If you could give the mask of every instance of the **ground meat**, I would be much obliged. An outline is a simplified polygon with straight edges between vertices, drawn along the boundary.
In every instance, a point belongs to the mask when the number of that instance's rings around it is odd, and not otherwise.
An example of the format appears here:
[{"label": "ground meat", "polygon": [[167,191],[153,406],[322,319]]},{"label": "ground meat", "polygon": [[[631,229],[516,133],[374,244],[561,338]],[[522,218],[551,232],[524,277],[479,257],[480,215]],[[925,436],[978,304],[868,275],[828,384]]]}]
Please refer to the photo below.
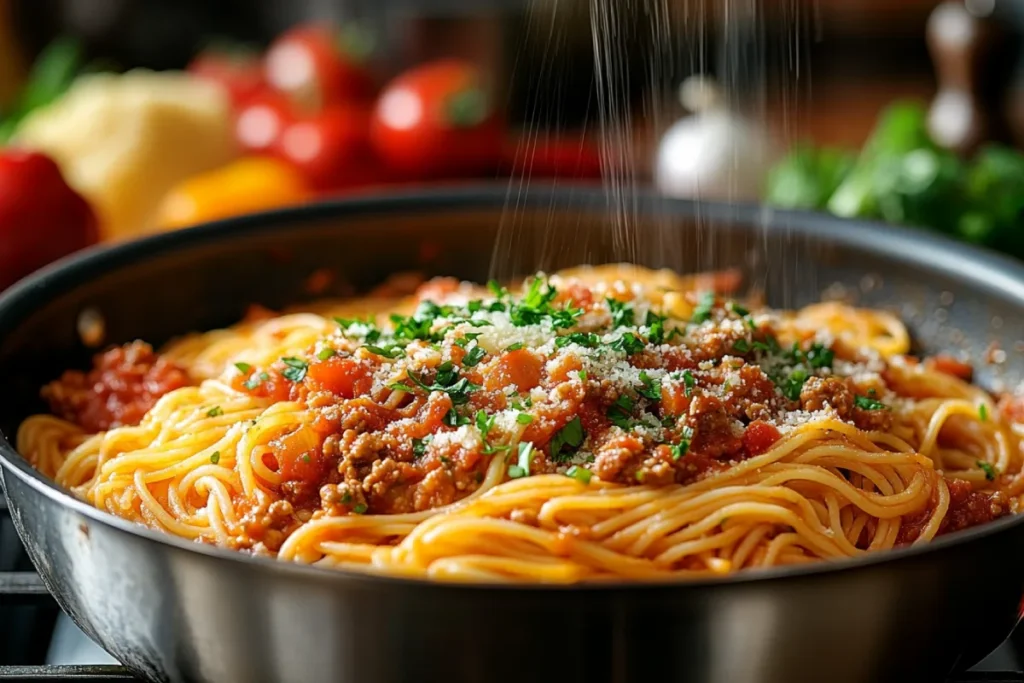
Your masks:
[{"label": "ground meat", "polygon": [[295,509],[289,501],[279,500],[268,504],[266,502],[250,511],[239,522],[242,533],[233,539],[238,549],[255,549],[259,546],[275,554],[285,540],[301,523],[295,514]]},{"label": "ground meat", "polygon": [[767,420],[782,407],[783,400],[776,392],[775,385],[760,367],[753,365],[744,365],[738,371],[739,379],[730,383],[726,401],[732,415],[738,418],[744,417],[748,420]]},{"label": "ground meat", "polygon": [[742,448],[742,437],[736,433],[739,425],[725,404],[718,397],[707,395],[695,396],[691,402],[686,424],[693,429],[693,436],[689,450],[713,458],[720,458],[738,453]]},{"label": "ground meat", "polygon": [[725,328],[716,326],[695,328],[691,334],[692,341],[688,344],[692,361],[698,363],[705,361],[716,361],[726,355],[741,355],[735,349],[736,342],[740,339],[746,339],[746,331],[740,328],[734,329],[730,327]]},{"label": "ground meat", "polygon": [[633,475],[636,471],[636,462],[638,458],[644,451],[643,443],[633,435],[622,435],[614,438],[604,444],[597,450],[595,460],[590,469],[601,479],[609,482],[618,481],[632,484],[637,482]]},{"label": "ground meat", "polygon": [[819,411],[829,406],[834,410],[841,419],[846,419],[853,413],[855,396],[844,380],[832,377],[825,378],[819,377],[811,377],[805,383],[800,394],[801,409],[810,412]]},{"label": "ground meat", "polygon": [[[961,530],[989,522],[1010,513],[1009,501],[1004,493],[975,491],[969,482],[958,479],[951,479],[946,482],[949,490],[950,500],[948,510],[938,530],[939,535]],[[928,523],[938,502],[937,492],[933,492],[929,506],[918,514],[904,518],[895,544],[902,545],[911,543],[919,537],[922,530]]]},{"label": "ground meat", "polygon": [[87,373],[69,370],[58,380],[44,387],[41,395],[48,402],[53,413],[77,424],[87,431],[96,432],[120,426],[138,424],[149,409],[166,393],[192,383],[185,369],[159,356],[149,345],[142,342],[133,342],[96,356],[93,369]]},{"label": "ground meat", "polygon": [[852,419],[854,424],[860,429],[867,431],[887,431],[891,428],[893,420],[893,414],[891,410],[887,409],[883,409],[867,410],[855,407],[853,411]]}]

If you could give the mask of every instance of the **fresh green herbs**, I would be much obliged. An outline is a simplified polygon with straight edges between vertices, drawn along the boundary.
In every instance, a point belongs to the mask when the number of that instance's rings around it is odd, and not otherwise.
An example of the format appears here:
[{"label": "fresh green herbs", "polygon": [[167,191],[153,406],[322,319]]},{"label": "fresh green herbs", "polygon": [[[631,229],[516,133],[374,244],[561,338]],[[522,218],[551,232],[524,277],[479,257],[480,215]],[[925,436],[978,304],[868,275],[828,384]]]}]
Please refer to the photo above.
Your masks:
[{"label": "fresh green herbs", "polygon": [[691,319],[694,324],[701,324],[711,319],[712,314],[714,307],[716,298],[714,292],[710,291],[702,293],[695,308]]},{"label": "fresh green herbs", "polygon": [[566,476],[575,479],[585,485],[589,484],[593,475],[593,474],[589,469],[577,465],[573,465],[566,470]]},{"label": "fresh green herbs", "polygon": [[247,375],[251,372],[252,368],[250,364],[242,362],[238,362],[234,364],[236,368],[241,373]]},{"label": "fresh green herbs", "polygon": [[462,361],[463,365],[467,367],[473,367],[480,363],[482,359],[486,356],[486,351],[479,346],[475,346],[467,352]]},{"label": "fresh green herbs", "polygon": [[528,442],[520,442],[518,445],[518,455],[517,464],[511,465],[508,469],[508,474],[510,478],[521,478],[529,475],[531,460],[535,454],[532,443]]},{"label": "fresh green herbs", "polygon": [[635,314],[633,308],[629,305],[612,298],[607,298],[606,300],[611,316],[613,328],[626,327],[633,327],[635,324]]},{"label": "fresh green herbs", "polygon": [[369,507],[364,503],[359,503],[352,508],[352,512],[358,515],[362,515],[366,513]]},{"label": "fresh green herbs", "polygon": [[576,416],[554,435],[549,444],[550,458],[556,462],[563,462],[573,455],[583,443],[586,435],[579,417]]},{"label": "fresh green herbs", "polygon": [[405,349],[403,345],[399,344],[391,344],[386,346],[366,345],[364,348],[376,355],[393,360],[405,356]]},{"label": "fresh green herbs", "polygon": [[517,414],[516,419],[517,423],[523,425],[527,425],[533,422],[533,416],[527,413],[521,412]]},{"label": "fresh green herbs", "polygon": [[262,384],[270,379],[268,372],[260,372],[252,374],[243,384],[243,386],[250,391],[257,389]]},{"label": "fresh green herbs", "polygon": [[685,370],[682,374],[682,378],[684,385],[684,393],[685,397],[691,397],[696,384],[696,379],[690,370]]},{"label": "fresh green herbs", "polygon": [[623,394],[618,397],[612,405],[606,410],[606,415],[611,422],[625,431],[629,431],[634,425],[632,414],[635,404],[634,400],[627,395]]},{"label": "fresh green herbs", "polygon": [[661,382],[650,377],[646,371],[640,371],[639,378],[642,385],[638,392],[642,396],[652,401],[659,401],[661,398]]},{"label": "fresh green herbs", "polygon": [[430,435],[423,438],[412,438],[412,449],[414,458],[419,458],[425,455],[427,447],[432,440],[432,436]]},{"label": "fresh green herbs", "polygon": [[989,481],[994,481],[997,475],[997,471],[990,463],[983,461],[979,460],[976,464],[985,474],[986,479]]},{"label": "fresh green herbs", "polygon": [[670,448],[673,460],[678,460],[685,456],[689,450],[692,438],[693,438],[693,429],[688,426],[684,426],[681,431],[681,437],[679,443],[671,445]]},{"label": "fresh green herbs", "polygon": [[617,351],[623,352],[630,356],[640,352],[644,349],[644,342],[631,332],[625,332],[617,339],[610,344],[611,348]]},{"label": "fresh green herbs", "polygon": [[[473,384],[466,378],[459,378],[459,369],[450,361],[446,361],[437,367],[433,383],[428,383],[414,372],[407,372],[408,379],[417,387],[428,393],[436,391],[448,394],[454,406],[463,405],[469,401],[469,394],[479,389],[478,385]],[[404,383],[391,384],[391,389],[415,393],[415,389]]]},{"label": "fresh green herbs", "polygon": [[285,366],[282,372],[282,376],[291,381],[297,383],[302,381],[306,376],[308,369],[308,362],[299,358],[291,357],[287,357],[280,359]]},{"label": "fresh green herbs", "polygon": [[887,406],[882,402],[876,399],[860,395],[856,395],[854,401],[857,408],[870,411],[881,410],[887,409]]},{"label": "fresh green herbs", "polygon": [[601,338],[596,334],[592,333],[583,333],[577,332],[555,338],[555,343],[558,348],[562,348],[570,344],[576,344],[588,348],[595,348],[600,345]]},{"label": "fresh green herbs", "polygon": [[329,347],[325,347],[317,353],[317,358],[322,361],[326,361],[338,354],[334,349]]},{"label": "fresh green herbs", "polygon": [[979,418],[982,422],[988,421],[989,417],[989,413],[987,404],[981,403],[978,408],[978,412]]},{"label": "fresh green herbs", "polygon": [[219,463],[221,455],[219,450],[211,454],[209,459],[211,463],[215,465]]},{"label": "fresh green herbs", "polygon": [[207,411],[206,415],[209,417],[217,417],[223,415],[224,413],[223,409],[219,406],[214,406]]}]

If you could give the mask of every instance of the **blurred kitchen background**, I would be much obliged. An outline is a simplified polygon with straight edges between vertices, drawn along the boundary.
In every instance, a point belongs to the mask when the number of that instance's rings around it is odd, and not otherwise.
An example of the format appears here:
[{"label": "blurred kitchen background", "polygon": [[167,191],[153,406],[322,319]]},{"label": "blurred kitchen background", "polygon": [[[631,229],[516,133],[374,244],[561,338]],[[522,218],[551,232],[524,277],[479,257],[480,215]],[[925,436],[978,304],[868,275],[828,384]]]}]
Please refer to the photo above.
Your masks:
[{"label": "blurred kitchen background", "polygon": [[[395,0],[0,0],[0,102],[5,140],[52,156],[69,184],[88,201],[97,216],[100,239],[117,239],[322,197],[468,180],[523,183],[624,181],[679,196],[748,200],[927,227],[1023,257],[1024,160],[1016,151],[1024,142],[1024,0]],[[140,69],[189,71],[172,83],[94,74]],[[229,100],[226,109],[189,87],[188,80],[215,84]],[[194,102],[203,112],[166,112],[180,102]]]}]

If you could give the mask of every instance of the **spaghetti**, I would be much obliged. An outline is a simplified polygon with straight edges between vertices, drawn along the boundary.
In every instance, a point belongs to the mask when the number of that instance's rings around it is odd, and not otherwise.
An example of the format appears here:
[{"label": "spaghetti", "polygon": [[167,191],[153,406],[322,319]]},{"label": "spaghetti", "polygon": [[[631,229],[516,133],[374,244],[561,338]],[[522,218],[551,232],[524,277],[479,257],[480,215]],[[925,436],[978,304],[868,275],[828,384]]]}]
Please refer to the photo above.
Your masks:
[{"label": "spaghetti", "polygon": [[233,328],[183,337],[158,354],[139,342],[104,353],[89,373],[71,371],[43,390],[55,414],[30,417],[18,431],[18,448],[38,469],[100,509],[187,539],[322,566],[451,580],[559,582],[683,578],[859,555],[915,543],[1016,512],[1022,491],[1023,403],[1010,396],[998,400],[970,383],[970,367],[946,356],[920,361],[910,356],[907,330],[891,315],[827,302],[794,312],[748,309],[719,291],[735,283],[617,266],[569,271],[529,280],[514,294],[492,283],[489,290],[447,279],[429,281],[408,297],[383,296],[282,314],[258,310]]}]

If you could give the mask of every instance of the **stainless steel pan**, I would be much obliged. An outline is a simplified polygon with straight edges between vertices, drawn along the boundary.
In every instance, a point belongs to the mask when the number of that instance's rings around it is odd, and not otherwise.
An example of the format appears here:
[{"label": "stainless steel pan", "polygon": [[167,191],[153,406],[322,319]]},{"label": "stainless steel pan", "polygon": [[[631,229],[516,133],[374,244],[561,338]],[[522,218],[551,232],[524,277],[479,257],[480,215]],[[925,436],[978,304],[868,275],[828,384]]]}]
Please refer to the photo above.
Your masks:
[{"label": "stainless steel pan", "polygon": [[[1016,623],[1024,587],[1024,518],[1009,518],[919,547],[859,559],[675,585],[604,585],[567,588],[458,586],[339,573],[261,559],[182,541],[114,518],[66,495],[33,471],[6,442],[0,444],[0,472],[16,525],[47,586],[78,624],[127,666],[154,681],[262,682],[569,682],[645,681],[873,683],[940,680],[948,671],[968,667],[1003,640]],[[980,367],[984,384],[1016,383],[1023,375],[1024,267],[929,235],[808,215],[770,212],[756,207],[694,204],[639,197],[627,213],[634,231],[620,231],[601,192],[583,189],[538,191],[510,203],[503,187],[328,204],[229,221],[88,253],[43,272],[0,297],[0,429],[10,439],[24,416],[41,408],[37,388],[67,366],[84,365],[95,350],[83,347],[75,326],[83,309],[101,313],[110,344],[140,337],[158,343],[184,331],[228,324],[253,301],[274,307],[309,298],[304,285],[311,272],[326,267],[338,273],[329,295],[363,290],[396,271],[415,269],[475,279],[623,258],[690,271],[737,265],[774,306],[802,305],[836,293],[869,305],[895,308],[910,322],[924,351],[963,349],[979,359],[992,341],[1006,350],[1006,363]]]}]

